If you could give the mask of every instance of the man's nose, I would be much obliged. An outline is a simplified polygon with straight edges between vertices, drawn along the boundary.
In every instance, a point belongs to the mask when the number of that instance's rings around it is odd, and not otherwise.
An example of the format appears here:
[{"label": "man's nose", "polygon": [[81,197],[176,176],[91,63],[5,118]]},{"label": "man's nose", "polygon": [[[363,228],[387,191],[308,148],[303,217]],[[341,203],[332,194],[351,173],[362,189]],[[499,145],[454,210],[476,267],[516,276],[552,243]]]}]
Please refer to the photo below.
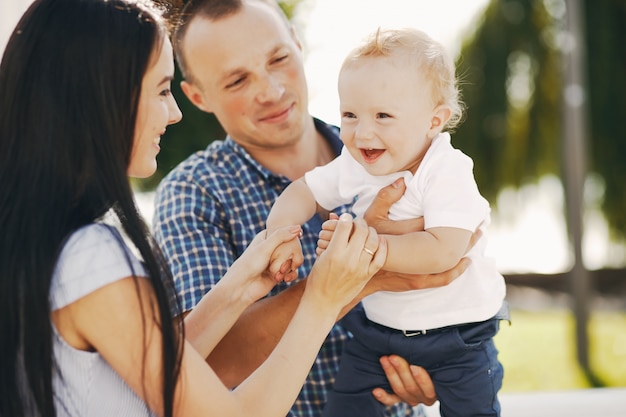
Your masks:
[{"label": "man's nose", "polygon": [[285,89],[282,83],[276,76],[269,75],[261,80],[261,84],[257,97],[260,102],[271,102],[279,100],[285,92]]}]

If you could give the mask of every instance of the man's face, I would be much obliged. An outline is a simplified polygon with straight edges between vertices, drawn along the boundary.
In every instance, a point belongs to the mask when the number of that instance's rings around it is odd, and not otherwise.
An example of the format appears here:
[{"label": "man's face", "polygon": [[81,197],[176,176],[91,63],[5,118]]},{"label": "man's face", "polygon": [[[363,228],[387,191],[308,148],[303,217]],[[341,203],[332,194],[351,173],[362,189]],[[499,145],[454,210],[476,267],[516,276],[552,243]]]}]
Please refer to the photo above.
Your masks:
[{"label": "man's face", "polygon": [[278,147],[288,146],[300,140],[308,115],[308,96],[300,46],[295,36],[276,10],[260,2],[244,2],[243,8],[235,14],[216,21],[200,18],[194,19],[189,26],[183,45],[188,68],[197,84],[192,87],[197,96],[191,100],[205,111],[214,113],[226,131],[239,143],[246,147]]}]

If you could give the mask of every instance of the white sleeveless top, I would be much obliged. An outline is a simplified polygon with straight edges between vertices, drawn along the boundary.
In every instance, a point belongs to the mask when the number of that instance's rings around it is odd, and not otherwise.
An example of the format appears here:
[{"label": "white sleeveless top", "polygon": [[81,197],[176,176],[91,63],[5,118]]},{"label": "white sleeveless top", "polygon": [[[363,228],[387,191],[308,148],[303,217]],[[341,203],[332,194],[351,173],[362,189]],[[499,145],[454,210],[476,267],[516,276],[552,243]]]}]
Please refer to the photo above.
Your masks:
[{"label": "white sleeveless top", "polygon": [[[144,401],[139,397],[131,389],[97,352],[89,352],[76,349],[67,344],[54,328],[53,348],[58,370],[52,375],[57,416],[87,417],[106,416],[153,416]],[[61,253],[53,275],[50,295],[51,311],[62,308],[106,285],[133,275],[146,276],[145,270],[141,263],[124,243],[120,234],[115,228],[104,224],[90,224],[78,230],[70,236]]]}]

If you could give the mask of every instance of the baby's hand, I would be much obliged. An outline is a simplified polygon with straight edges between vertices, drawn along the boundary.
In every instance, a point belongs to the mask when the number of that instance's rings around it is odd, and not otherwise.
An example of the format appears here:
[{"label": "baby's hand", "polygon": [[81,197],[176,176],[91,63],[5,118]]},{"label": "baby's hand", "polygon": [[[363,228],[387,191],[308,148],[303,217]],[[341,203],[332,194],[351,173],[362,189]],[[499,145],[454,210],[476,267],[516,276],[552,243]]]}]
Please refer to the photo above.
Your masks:
[{"label": "baby's hand", "polygon": [[297,269],[303,264],[303,255],[301,245],[299,239],[294,239],[294,240],[284,243],[278,246],[272,255],[270,261],[269,270],[276,282],[282,282],[280,281],[291,282],[297,278]]},{"label": "baby's hand", "polygon": [[329,213],[329,220],[323,223],[322,228],[319,234],[319,238],[317,243],[316,254],[319,256],[326,250],[336,228],[339,217],[336,213]]}]

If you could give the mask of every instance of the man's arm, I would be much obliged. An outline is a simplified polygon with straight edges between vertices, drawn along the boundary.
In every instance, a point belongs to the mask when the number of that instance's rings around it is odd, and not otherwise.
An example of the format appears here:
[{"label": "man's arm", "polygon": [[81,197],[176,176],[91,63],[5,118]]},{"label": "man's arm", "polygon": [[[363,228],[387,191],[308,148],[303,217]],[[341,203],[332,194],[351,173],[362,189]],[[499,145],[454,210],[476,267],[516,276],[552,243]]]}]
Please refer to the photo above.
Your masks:
[{"label": "man's arm", "polygon": [[[263,362],[275,347],[288,325],[298,305],[307,281],[300,281],[276,295],[258,301],[246,309],[228,333],[218,344],[208,357],[207,361],[228,387],[232,388],[239,384]],[[464,259],[452,269],[443,273],[423,276],[423,281],[416,280],[414,275],[404,277],[386,272],[377,274],[354,301],[345,307],[338,318],[342,317],[364,297],[375,292],[393,285],[396,289],[402,287],[409,289],[429,288],[446,285],[462,274],[469,264],[469,259]],[[412,369],[399,365],[395,367],[383,367],[389,379],[393,390],[406,402],[411,403],[413,398],[421,398],[419,402],[427,402],[433,388],[428,375],[419,375],[421,379],[415,380]],[[389,283],[394,279],[394,284]],[[386,397],[386,401],[392,401]]]},{"label": "man's arm", "polygon": [[[235,261],[237,249],[232,242],[232,231],[228,228],[227,221],[214,214],[225,212],[216,199],[210,198],[200,185],[176,177],[164,180],[156,191],[155,202],[156,209],[153,221],[153,230],[175,278],[176,286],[186,317],[202,299],[205,293],[212,289]],[[222,340],[217,342],[212,354],[207,360],[217,374],[229,388],[236,386],[263,362],[276,345],[296,310],[304,289],[304,284],[294,284],[278,295],[257,301],[247,308]],[[194,335],[211,326],[210,316],[193,317],[193,326],[188,327],[187,338],[194,345]],[[188,205],[187,201],[195,202]]]},{"label": "man's arm", "polygon": [[227,334],[218,344],[208,357],[207,362],[213,368],[225,385],[231,388],[235,387],[263,363],[281,338],[296,310],[305,288],[305,281],[301,281],[275,295],[258,301],[247,308]]}]

